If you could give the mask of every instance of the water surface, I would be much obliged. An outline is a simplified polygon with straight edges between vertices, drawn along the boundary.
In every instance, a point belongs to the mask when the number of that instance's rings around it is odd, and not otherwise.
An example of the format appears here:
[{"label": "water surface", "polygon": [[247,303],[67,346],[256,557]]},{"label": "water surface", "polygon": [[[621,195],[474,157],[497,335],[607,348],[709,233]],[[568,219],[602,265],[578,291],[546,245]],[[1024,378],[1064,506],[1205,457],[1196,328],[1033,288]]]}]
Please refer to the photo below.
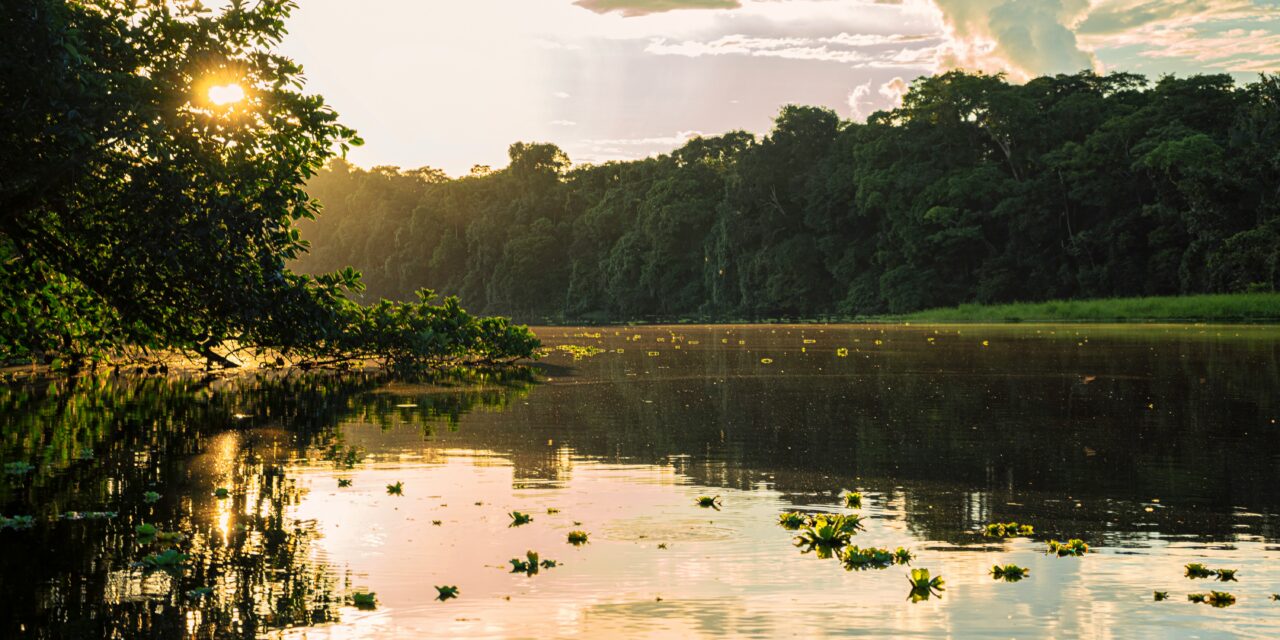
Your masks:
[{"label": "water surface", "polygon": [[[1280,637],[1280,548],[1276,524],[1280,506],[1280,329],[1263,327],[1131,326],[811,326],[540,329],[550,353],[533,372],[409,384],[370,374],[263,375],[224,380],[107,378],[12,386],[0,392],[2,462],[30,464],[0,481],[0,515],[34,515],[32,528],[0,531],[0,637],[738,637],[817,636],[1012,638]],[[857,572],[797,548],[776,516],[788,511],[859,513],[867,519],[857,545],[911,549],[913,563],[946,580],[941,597],[910,603],[906,566]],[[136,564],[166,546],[134,534],[142,522],[185,536],[174,548],[191,556],[179,569],[154,571]],[[976,533],[983,523],[1012,520],[1035,525],[1037,536],[999,542]],[[1191,581],[1182,575],[1189,561],[1238,570],[1238,582]],[[1045,554],[1049,538],[1083,538],[1095,551],[1079,559]],[[533,576],[511,573],[509,561],[532,549],[558,564]],[[1237,603],[1224,609],[1188,602],[1186,595],[1229,590]],[[992,564],[1028,566],[1031,576],[1015,584],[992,580]],[[354,608],[349,596],[360,589],[377,593],[376,610]],[[862,509],[844,509],[843,489],[862,491]],[[461,597],[440,603],[434,585],[458,585]],[[566,544],[571,530],[589,531],[588,545]],[[698,496],[720,496],[721,510],[698,507]],[[529,525],[511,526],[512,510],[532,515]],[[110,517],[67,518],[70,512],[116,512]],[[1169,601],[1153,602],[1153,590],[1169,591]],[[388,495],[386,486],[400,482],[404,495]]]}]

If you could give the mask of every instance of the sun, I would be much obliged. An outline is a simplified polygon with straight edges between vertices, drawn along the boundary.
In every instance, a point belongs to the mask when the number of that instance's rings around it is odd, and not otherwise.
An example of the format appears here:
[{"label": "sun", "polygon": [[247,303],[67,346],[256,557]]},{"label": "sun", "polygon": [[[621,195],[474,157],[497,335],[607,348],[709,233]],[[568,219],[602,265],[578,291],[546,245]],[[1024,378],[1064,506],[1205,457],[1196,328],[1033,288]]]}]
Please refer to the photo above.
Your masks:
[{"label": "sun", "polygon": [[211,103],[218,106],[223,106],[239,102],[245,98],[245,91],[239,84],[233,83],[211,86],[208,90],[208,97]]}]

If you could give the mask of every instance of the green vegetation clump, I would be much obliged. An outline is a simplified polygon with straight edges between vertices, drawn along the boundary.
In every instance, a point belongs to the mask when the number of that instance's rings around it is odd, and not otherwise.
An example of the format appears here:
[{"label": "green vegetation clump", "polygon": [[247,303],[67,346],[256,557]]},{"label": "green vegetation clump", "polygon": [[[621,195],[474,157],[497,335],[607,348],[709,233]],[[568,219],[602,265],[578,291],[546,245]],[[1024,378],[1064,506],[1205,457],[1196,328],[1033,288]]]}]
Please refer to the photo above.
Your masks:
[{"label": "green vegetation clump", "polygon": [[1025,537],[1034,535],[1034,529],[1031,525],[1021,524],[1014,522],[1009,522],[1005,523],[992,523],[984,525],[982,533],[986,537],[1004,538]]},{"label": "green vegetation clump", "polygon": [[1185,566],[1185,576],[1190,579],[1210,578],[1214,576],[1216,572],[1199,563],[1190,563]]},{"label": "green vegetation clump", "polygon": [[862,496],[861,492],[851,491],[846,491],[844,494],[844,500],[846,508],[859,509],[862,507]]},{"label": "green vegetation clump", "polygon": [[16,476],[26,475],[36,468],[23,460],[4,464],[4,470],[6,474]]},{"label": "green vegetation clump", "polygon": [[[844,547],[840,558],[846,570],[884,569],[897,564],[905,563],[903,556],[898,554],[903,551],[900,547],[897,552],[891,552],[887,549],[871,547],[861,548],[855,545]],[[909,553],[905,556],[909,561]]]},{"label": "green vegetation clump", "polygon": [[230,496],[230,492],[228,488],[220,487],[215,489],[214,494],[216,498],[220,499],[224,499]]},{"label": "green vegetation clump", "polygon": [[809,522],[809,516],[800,512],[785,512],[778,515],[778,524],[784,528],[790,530],[797,530]]},{"label": "green vegetation clump", "polygon": [[1049,301],[1045,302],[985,305],[979,304],[966,304],[955,307],[922,311],[900,316],[902,320],[920,323],[1095,322],[1134,321],[1269,322],[1280,320],[1280,293],[1258,292],[1254,293],[1239,293]]},{"label": "green vegetation clump", "polygon": [[35,520],[33,516],[25,515],[19,515],[10,517],[0,516],[0,531],[7,529],[20,530],[34,528]]},{"label": "green vegetation clump", "polygon": [[931,576],[929,569],[912,569],[908,578],[911,588],[909,599],[913,602],[927,600],[931,597],[941,597],[941,592],[945,590],[943,586],[944,582],[940,576]]},{"label": "green vegetation clump", "polygon": [[1153,592],[1153,601],[1164,601],[1169,599],[1169,592],[1165,591],[1157,591],[1159,590]]},{"label": "green vegetation clump", "polygon": [[512,566],[511,573],[523,573],[530,576],[538,574],[541,569],[547,569],[556,567],[558,563],[556,561],[547,559],[540,559],[539,554],[531,550],[527,551],[525,559],[514,558],[508,561]]},{"label": "green vegetation clump", "polygon": [[588,541],[588,533],[580,530],[570,531],[567,538],[569,544],[578,545],[586,544]]},{"label": "green vegetation clump", "polygon": [[456,586],[434,586],[438,593],[437,600],[444,601],[458,597],[459,593],[459,588]]},{"label": "green vegetation clump", "polygon": [[533,519],[531,515],[517,511],[514,511],[508,514],[512,521],[510,526],[521,526],[530,523]]},{"label": "green vegetation clump", "polygon": [[796,538],[796,546],[803,547],[807,550],[817,550],[820,556],[825,557],[849,544],[853,535],[863,529],[861,517],[856,515],[832,514],[821,514],[813,517],[808,525]]},{"label": "green vegetation clump", "polygon": [[403,495],[403,481],[398,481],[393,484],[388,484],[386,487],[386,491],[388,495],[399,496]]},{"label": "green vegetation clump", "polygon": [[706,508],[713,508],[719,510],[721,503],[720,496],[699,496],[696,500],[698,506]]},{"label": "green vegetation clump", "polygon": [[[31,0],[6,25],[0,59],[26,61],[6,75],[0,134],[9,158],[0,195],[4,213],[0,233],[0,362],[38,362],[68,372],[123,358],[148,359],[152,372],[168,371],[148,353],[175,352],[200,358],[212,367],[237,367],[241,355],[277,365],[350,365],[373,360],[395,369],[420,369],[463,364],[498,364],[532,356],[539,343],[529,330],[503,319],[471,316],[454,297],[436,304],[430,290],[412,291],[367,305],[358,301],[365,289],[359,273],[348,265],[303,275],[290,266],[310,249],[300,232],[322,207],[304,188],[326,161],[362,142],[319,96],[303,94],[302,68],[277,52],[295,1],[267,0],[204,10],[197,3]],[[246,90],[238,101],[215,102],[209,87],[232,84]],[[541,260],[521,251],[520,259]]]},{"label": "green vegetation clump", "polygon": [[1082,556],[1090,552],[1089,545],[1079,539],[1072,539],[1065,542],[1055,540],[1051,540],[1047,542],[1048,551],[1061,557],[1070,556]]},{"label": "green vegetation clump", "polygon": [[162,552],[151,554],[143,558],[142,563],[147,569],[175,569],[181,566],[190,556],[173,549],[167,549]]},{"label": "green vegetation clump", "polygon": [[375,592],[360,591],[350,593],[350,601],[356,607],[363,610],[372,610],[377,608],[377,600]]},{"label": "green vegetation clump", "polygon": [[990,572],[994,579],[1009,582],[1017,582],[1025,578],[1029,573],[1029,569],[1010,564],[1008,565],[997,565],[993,566]]},{"label": "green vegetation clump", "polygon": [[148,491],[144,493],[143,499],[144,503],[151,504],[158,502],[161,496],[158,492],[152,491]]}]

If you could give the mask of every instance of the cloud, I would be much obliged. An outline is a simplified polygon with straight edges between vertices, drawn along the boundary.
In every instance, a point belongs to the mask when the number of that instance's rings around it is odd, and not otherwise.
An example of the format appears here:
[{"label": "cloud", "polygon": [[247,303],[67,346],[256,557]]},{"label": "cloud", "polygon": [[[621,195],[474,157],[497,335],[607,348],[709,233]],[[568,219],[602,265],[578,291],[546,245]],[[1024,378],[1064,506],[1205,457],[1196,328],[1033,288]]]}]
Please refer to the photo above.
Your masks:
[{"label": "cloud", "polygon": [[945,69],[956,68],[992,72],[1007,72],[1015,79],[1026,79],[1037,75],[1074,72],[1098,66],[1092,52],[1081,47],[1072,28],[1089,10],[1089,0],[932,0],[940,13],[948,42],[940,51],[939,66]]},{"label": "cloud", "polygon": [[871,81],[855,87],[848,97],[848,102],[853,119],[857,121],[865,121],[870,112],[866,99],[871,93]]},{"label": "cloud", "polygon": [[569,120],[559,119],[557,120],[553,120],[550,124],[558,126],[576,126],[577,122]]},{"label": "cloud", "polygon": [[902,77],[895,77],[880,86],[878,93],[888,99],[894,108],[900,106],[904,95],[909,91],[909,85]]},{"label": "cloud", "polygon": [[559,99],[569,99],[572,95],[568,93],[563,91],[557,91],[552,93],[552,96]]},{"label": "cloud", "polygon": [[741,7],[739,0],[576,0],[575,4],[591,11],[598,13],[618,12],[625,16],[631,17],[682,9],[732,9]]},{"label": "cloud", "polygon": [[706,56],[743,56],[843,63],[859,67],[903,67],[927,70],[933,68],[940,42],[936,35],[866,34],[853,35],[842,33],[836,36],[818,38],[798,37],[753,37],[740,34],[728,35],[709,41],[690,40],[675,42],[662,38],[654,38],[645,49],[645,53],[696,58]]}]

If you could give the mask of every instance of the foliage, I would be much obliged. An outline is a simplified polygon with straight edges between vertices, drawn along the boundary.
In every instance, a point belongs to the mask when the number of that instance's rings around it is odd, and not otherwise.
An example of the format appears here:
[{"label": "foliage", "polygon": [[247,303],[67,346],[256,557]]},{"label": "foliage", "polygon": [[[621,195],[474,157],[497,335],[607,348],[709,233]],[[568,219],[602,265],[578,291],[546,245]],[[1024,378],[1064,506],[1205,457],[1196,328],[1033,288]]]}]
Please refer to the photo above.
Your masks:
[{"label": "foliage", "polygon": [[538,553],[530,550],[526,554],[526,559],[513,558],[509,562],[512,566],[511,573],[523,573],[530,576],[538,574],[541,569],[547,569],[557,567],[557,562],[553,560],[545,559],[540,560]]},{"label": "foliage", "polygon": [[[485,311],[541,320],[681,319],[721,320],[899,314],[965,304],[1107,299],[1096,303],[1047,303],[1035,308],[990,308],[981,319],[1162,318],[1276,319],[1279,313],[1280,241],[1280,78],[1268,75],[1238,87],[1229,75],[1166,76],[1154,81],[1129,73],[1055,75],[1014,84],[1004,78],[956,71],[916,80],[898,109],[873,115],[866,123],[844,122],[826,108],[784,106],[768,135],[758,138],[742,132],[692,139],[668,155],[570,168],[560,149],[542,144],[512,144],[509,168],[450,180],[434,170],[360,169],[337,159],[307,184],[308,193],[326,205],[326,216],[298,224],[315,249],[297,258],[297,269],[318,274],[355,264],[365,275],[368,296],[407,300],[426,282]],[[1245,298],[1210,297],[1183,304],[1146,296],[1243,293]]]},{"label": "foliage", "polygon": [[849,491],[844,492],[844,500],[846,508],[859,509],[862,507],[862,496],[861,492]]},{"label": "foliage", "polygon": [[174,549],[167,549],[162,552],[151,554],[143,558],[142,565],[149,569],[176,569],[191,557]]},{"label": "foliage", "polygon": [[1212,577],[1216,574],[1213,570],[1209,569],[1200,563],[1190,563],[1185,566],[1185,576],[1190,579],[1207,578]]},{"label": "foliage", "polygon": [[458,597],[459,593],[459,588],[456,586],[434,586],[438,593],[437,600],[444,601]]},{"label": "foliage", "polygon": [[7,529],[12,529],[17,530],[34,528],[35,522],[34,516],[26,515],[19,515],[10,517],[0,516],[0,531]]},{"label": "foliage", "polygon": [[532,515],[516,511],[514,511],[508,514],[512,520],[511,526],[520,526],[532,522]]},{"label": "foliage", "polygon": [[941,597],[941,592],[945,590],[943,586],[944,582],[940,576],[931,576],[929,569],[912,569],[908,578],[911,588],[909,599],[913,602],[927,600],[932,596]]},{"label": "foliage", "polygon": [[1079,539],[1071,539],[1065,542],[1054,540],[1048,541],[1047,546],[1049,553],[1054,553],[1060,557],[1071,556],[1083,556],[1089,552],[1089,545]]},{"label": "foliage", "polygon": [[[316,276],[293,273],[287,265],[308,251],[298,224],[315,218],[320,206],[302,187],[331,158],[362,142],[318,96],[303,93],[302,67],[276,52],[295,0],[226,3],[215,12],[195,0],[144,2],[33,0],[2,18],[6,38],[0,41],[0,144],[6,149],[0,167],[0,362],[31,361],[71,369],[109,359],[175,350],[221,366],[236,366],[235,352],[275,354],[285,363],[330,363],[370,357],[392,366],[429,366],[459,360],[498,363],[531,356],[538,343],[528,331],[501,318],[477,318],[463,312],[454,299],[358,304],[350,298],[363,290],[358,272],[346,265]],[[221,105],[210,99],[210,87],[232,84],[244,90],[243,100]]]},{"label": "foliage", "polygon": [[570,532],[567,538],[569,543],[575,545],[580,545],[588,543],[588,533],[584,531],[576,530]]},{"label": "foliage", "polygon": [[358,591],[350,594],[351,603],[356,607],[363,610],[369,610],[376,609],[377,603],[376,593],[364,591]]},{"label": "foliage", "polygon": [[1212,591],[1208,594],[1198,593],[1188,594],[1188,599],[1190,602],[1208,604],[1216,608],[1224,608],[1236,604],[1236,598],[1232,593]]},{"label": "foliage", "polygon": [[983,530],[984,537],[1008,538],[1034,535],[1034,528],[1030,525],[1021,524],[1014,522],[1006,523],[992,523],[984,525]]},{"label": "foliage", "polygon": [[1169,593],[1166,591],[1153,591],[1153,601],[1164,601],[1169,599]]},{"label": "foliage", "polygon": [[910,554],[900,547],[896,552],[891,552],[887,549],[871,547],[861,548],[855,545],[844,547],[840,558],[846,570],[884,569],[897,564],[904,564],[910,560]]},{"label": "foliage", "polygon": [[706,508],[713,508],[717,510],[721,507],[721,501],[720,496],[699,496],[696,500],[698,506]]},{"label": "foliage", "polygon": [[1008,565],[997,565],[993,566],[990,572],[994,579],[1003,580],[1006,582],[1017,582],[1025,578],[1029,573],[1029,569],[1010,564]]},{"label": "foliage", "polygon": [[386,487],[386,491],[388,495],[401,496],[403,495],[403,481],[398,481],[393,484],[388,484]]},{"label": "foliage", "polygon": [[993,322],[1046,322],[1059,321],[1082,322],[1133,321],[1184,321],[1189,320],[1227,322],[1273,322],[1280,318],[1280,293],[1230,293],[1151,297],[1113,298],[1088,300],[1058,300],[1046,302],[983,305],[967,304],[949,308],[928,310],[896,317],[909,322]]},{"label": "foliage", "polygon": [[786,512],[779,514],[778,519],[779,525],[788,530],[797,530],[809,522],[809,515],[799,512]]},{"label": "foliage", "polygon": [[824,557],[833,551],[838,550],[849,543],[853,535],[863,529],[860,516],[839,514],[821,514],[813,517],[808,525],[796,538],[796,546],[801,546],[809,550],[815,550]]},{"label": "foliage", "polygon": [[159,501],[161,495],[157,492],[152,491],[148,491],[144,493],[143,499],[145,503],[149,504],[153,504]]}]

